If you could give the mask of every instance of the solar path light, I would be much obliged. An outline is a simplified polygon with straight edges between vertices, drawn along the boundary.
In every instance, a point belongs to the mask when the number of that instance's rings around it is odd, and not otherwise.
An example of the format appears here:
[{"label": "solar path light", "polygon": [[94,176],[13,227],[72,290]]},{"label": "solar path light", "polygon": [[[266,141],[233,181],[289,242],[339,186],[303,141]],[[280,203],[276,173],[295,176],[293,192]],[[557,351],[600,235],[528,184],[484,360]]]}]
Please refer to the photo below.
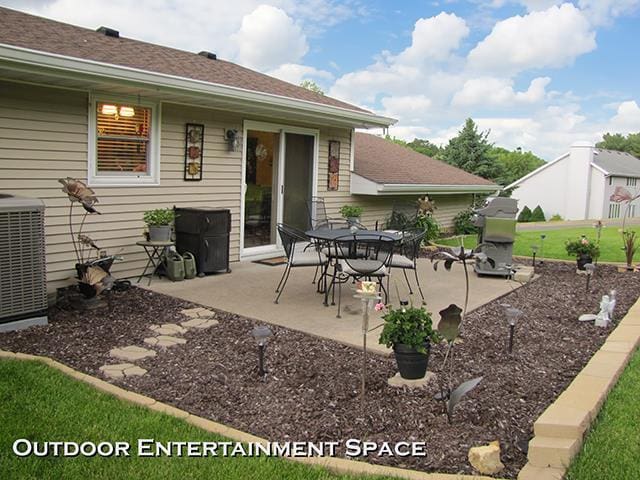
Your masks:
[{"label": "solar path light", "polygon": [[264,354],[267,342],[269,337],[273,336],[271,329],[267,326],[261,325],[263,326],[257,326],[253,329],[252,334],[258,345],[259,359],[259,368],[258,372],[260,377],[262,378],[266,375],[267,371],[264,367]]},{"label": "solar path light", "polygon": [[509,338],[508,351],[511,355],[513,348],[513,344],[515,327],[518,319],[523,313],[522,311],[516,308],[510,306],[506,306],[505,313],[509,327]]}]

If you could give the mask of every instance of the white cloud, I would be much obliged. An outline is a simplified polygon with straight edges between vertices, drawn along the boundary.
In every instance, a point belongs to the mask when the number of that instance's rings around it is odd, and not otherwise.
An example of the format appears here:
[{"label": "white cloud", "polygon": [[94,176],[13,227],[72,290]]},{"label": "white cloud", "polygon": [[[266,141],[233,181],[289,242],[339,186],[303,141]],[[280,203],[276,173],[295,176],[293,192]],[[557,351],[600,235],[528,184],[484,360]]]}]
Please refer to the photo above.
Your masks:
[{"label": "white cloud", "polygon": [[333,80],[334,76],[332,73],[325,70],[318,69],[314,67],[305,65],[288,63],[279,66],[279,67],[273,70],[266,72],[267,74],[288,82],[294,84],[299,85],[304,80]]},{"label": "white cloud", "polygon": [[396,118],[402,118],[404,122],[420,122],[424,115],[426,110],[430,109],[432,105],[432,101],[424,95],[420,95],[392,96],[386,97],[381,100],[386,115]]},{"label": "white cloud", "polygon": [[616,113],[609,121],[602,133],[608,132],[613,133],[620,133],[624,134],[640,132],[640,107],[636,101],[625,101],[618,105]]},{"label": "white cloud", "polygon": [[526,91],[518,92],[514,91],[513,86],[513,80],[506,78],[484,77],[468,79],[461,90],[455,94],[452,100],[452,105],[460,107],[481,106],[495,106],[510,107],[519,104],[528,104],[537,103],[543,100],[545,96],[545,89],[551,80],[549,77],[540,77],[532,80],[529,87]]},{"label": "white cloud", "polygon": [[236,44],[238,51],[237,58],[239,62],[251,68],[262,70],[275,68],[285,63],[297,63],[307,52],[309,47],[305,36],[300,27],[282,9],[268,5],[261,5],[251,13],[243,17],[240,29],[232,37],[232,41]]},{"label": "white cloud", "polygon": [[585,14],[594,25],[608,24],[614,18],[637,11],[640,6],[640,0],[579,0],[579,7],[584,10]]},{"label": "white cloud", "polygon": [[498,22],[489,35],[470,52],[468,58],[470,67],[475,70],[496,72],[515,73],[532,68],[561,67],[571,64],[578,56],[591,51],[596,48],[595,33],[581,11],[571,4],[564,4],[559,7],[552,7],[545,11],[533,12],[523,16],[515,16]]}]

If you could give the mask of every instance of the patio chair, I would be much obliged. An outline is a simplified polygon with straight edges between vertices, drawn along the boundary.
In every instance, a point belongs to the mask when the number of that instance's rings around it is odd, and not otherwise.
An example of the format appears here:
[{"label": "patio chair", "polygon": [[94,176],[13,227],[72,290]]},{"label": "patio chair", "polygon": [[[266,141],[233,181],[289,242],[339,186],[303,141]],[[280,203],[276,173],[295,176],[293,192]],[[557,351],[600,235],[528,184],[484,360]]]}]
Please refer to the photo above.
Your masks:
[{"label": "patio chair", "polygon": [[402,232],[414,228],[416,222],[418,210],[417,202],[397,202],[393,204],[391,215],[386,220],[384,226],[385,230],[398,231]]},{"label": "patio chair", "polygon": [[[308,251],[301,249],[296,249],[296,245],[309,242],[309,238],[301,231],[293,227],[279,223],[277,229],[286,253],[287,261],[284,271],[276,289],[277,296],[274,302],[277,304],[288,280],[291,269],[295,267],[316,267],[316,270],[327,265],[329,260],[318,248]],[[326,277],[323,277],[325,284],[324,288],[326,289]]]},{"label": "patio chair", "polygon": [[390,261],[390,270],[395,269],[402,269],[410,294],[414,294],[407,274],[407,270],[413,270],[416,282],[423,304],[425,304],[425,298],[419,280],[417,269],[417,260],[419,256],[420,249],[426,235],[427,231],[413,229],[406,231],[401,242],[397,247]]},{"label": "patio chair", "polygon": [[381,235],[376,237],[356,239],[354,235],[346,235],[337,238],[334,242],[334,247],[336,251],[350,252],[350,254],[337,259],[332,282],[332,295],[335,295],[335,283],[338,282],[338,307],[337,318],[341,318],[341,301],[342,285],[351,279],[356,280],[364,279],[369,280],[376,279],[382,292],[385,296],[385,304],[388,299],[388,293],[384,286],[383,279],[389,275],[389,269],[393,255],[394,243],[394,238]]},{"label": "patio chair", "polygon": [[348,224],[346,220],[342,218],[332,218],[327,215],[326,207],[324,198],[320,197],[312,197],[307,203],[307,207],[311,229],[316,230],[322,228],[326,228],[333,229],[334,227],[341,228],[348,228]]}]

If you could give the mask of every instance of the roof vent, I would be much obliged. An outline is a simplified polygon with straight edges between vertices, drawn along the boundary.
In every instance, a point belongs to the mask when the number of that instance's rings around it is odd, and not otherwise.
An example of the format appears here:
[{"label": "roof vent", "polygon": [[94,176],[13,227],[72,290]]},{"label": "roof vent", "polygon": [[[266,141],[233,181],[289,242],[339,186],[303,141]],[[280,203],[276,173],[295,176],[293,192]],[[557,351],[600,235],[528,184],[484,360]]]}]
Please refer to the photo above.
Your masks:
[{"label": "roof vent", "polygon": [[202,51],[197,54],[204,57],[205,57],[211,60],[215,60],[217,59],[217,55],[214,53],[207,51]]},{"label": "roof vent", "polygon": [[102,26],[96,30],[96,31],[103,34],[108,37],[119,38],[119,31],[116,30],[108,27]]}]

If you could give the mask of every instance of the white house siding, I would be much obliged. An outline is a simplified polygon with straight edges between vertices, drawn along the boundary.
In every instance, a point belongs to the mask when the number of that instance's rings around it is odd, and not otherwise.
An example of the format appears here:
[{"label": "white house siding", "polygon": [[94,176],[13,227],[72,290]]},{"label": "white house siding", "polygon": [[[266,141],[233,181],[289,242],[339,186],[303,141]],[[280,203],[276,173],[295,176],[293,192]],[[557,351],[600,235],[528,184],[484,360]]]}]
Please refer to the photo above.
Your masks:
[{"label": "white house siding", "polygon": [[[636,181],[637,186],[627,185],[627,177],[612,176],[610,177],[606,177],[603,182],[604,185],[602,201],[602,206],[603,210],[602,218],[609,218],[609,213],[610,197],[614,192],[616,187],[620,186],[628,190],[633,196],[640,194],[640,177]],[[632,206],[630,216],[640,217],[640,199],[637,199],[631,203]],[[625,210],[625,204],[620,204],[619,217],[622,218]]]},{"label": "white house siding", "polygon": [[603,200],[605,189],[605,184],[606,178],[603,172],[593,167],[592,166],[589,193],[589,203],[588,218],[593,219],[597,219],[606,218],[606,211],[604,211]]},{"label": "white house siding", "polygon": [[[134,244],[143,237],[142,213],[147,209],[177,206],[230,208],[232,216],[230,254],[232,262],[239,260],[241,160],[241,152],[229,152],[224,139],[224,129],[234,128],[242,131],[242,117],[232,113],[163,103],[161,127],[161,180],[159,186],[131,187],[94,187],[100,203],[96,206],[102,214],[88,217],[84,231],[91,236],[102,249],[124,256],[124,262],[114,265],[113,271],[119,278],[138,275],[146,263],[146,254]],[[0,191],[16,195],[41,198],[46,204],[46,232],[47,274],[50,289],[63,285],[73,277],[75,259],[68,231],[68,201],[56,179],[68,176],[87,180],[88,93],[0,81]],[[318,194],[326,197],[330,212],[335,215],[340,206],[349,201],[349,175],[350,129],[320,128],[318,180]],[[188,122],[203,123],[205,127],[203,171],[203,180],[199,182],[183,182],[184,142],[184,125]],[[326,192],[328,140],[341,140],[341,170],[340,189],[335,192]],[[76,220],[80,219],[81,211],[76,207]],[[281,123],[276,119],[257,119]]]}]

